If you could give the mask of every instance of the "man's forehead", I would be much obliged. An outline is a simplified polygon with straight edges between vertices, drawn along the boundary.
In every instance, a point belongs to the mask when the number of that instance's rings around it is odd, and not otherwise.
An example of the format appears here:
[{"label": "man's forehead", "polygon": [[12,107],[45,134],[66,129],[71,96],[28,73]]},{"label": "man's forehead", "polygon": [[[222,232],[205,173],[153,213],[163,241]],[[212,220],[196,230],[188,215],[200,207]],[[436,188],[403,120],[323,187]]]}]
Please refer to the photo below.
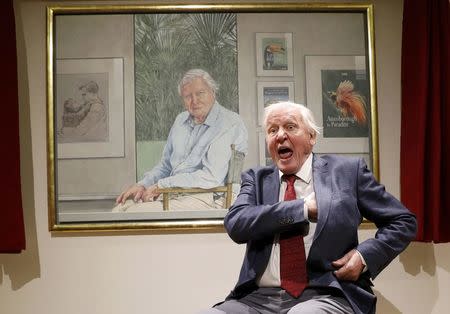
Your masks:
[{"label": "man's forehead", "polygon": [[189,88],[195,86],[202,85],[207,88],[209,87],[203,78],[199,77],[197,77],[188,82],[183,85],[182,88],[183,89]]},{"label": "man's forehead", "polygon": [[299,115],[297,111],[290,109],[292,108],[277,108],[270,112],[267,117],[267,121],[270,122],[277,122],[281,121],[288,122],[290,121],[295,122],[300,122],[301,120]]}]

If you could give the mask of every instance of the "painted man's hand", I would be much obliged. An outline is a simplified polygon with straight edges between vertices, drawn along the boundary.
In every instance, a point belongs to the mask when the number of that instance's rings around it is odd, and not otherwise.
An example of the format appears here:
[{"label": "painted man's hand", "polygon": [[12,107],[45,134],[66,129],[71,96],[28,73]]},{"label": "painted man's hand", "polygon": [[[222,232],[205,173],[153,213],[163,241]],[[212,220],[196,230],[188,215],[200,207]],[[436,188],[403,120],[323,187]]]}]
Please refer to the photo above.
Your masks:
[{"label": "painted man's hand", "polygon": [[150,202],[156,200],[156,199],[160,194],[157,184],[155,184],[146,188],[141,198],[143,202]]},{"label": "painted man's hand", "polygon": [[133,185],[123,192],[117,197],[116,202],[118,204],[124,204],[127,199],[132,197],[135,202],[138,202],[141,198],[145,190],[144,186],[137,184]]}]

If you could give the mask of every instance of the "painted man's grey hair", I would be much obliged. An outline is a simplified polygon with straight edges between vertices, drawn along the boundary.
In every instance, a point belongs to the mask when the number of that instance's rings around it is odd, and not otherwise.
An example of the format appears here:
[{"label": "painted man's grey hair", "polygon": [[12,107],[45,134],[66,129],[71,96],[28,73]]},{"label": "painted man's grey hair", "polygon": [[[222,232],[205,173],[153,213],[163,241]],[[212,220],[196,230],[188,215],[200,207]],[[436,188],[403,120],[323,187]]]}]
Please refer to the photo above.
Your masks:
[{"label": "painted man's grey hair", "polygon": [[181,96],[181,91],[183,86],[187,84],[192,82],[193,80],[201,77],[210,88],[213,92],[215,96],[218,90],[218,85],[215,81],[210,75],[209,73],[201,69],[191,69],[184,74],[183,78],[179,81],[178,88],[178,92]]},{"label": "painted man's grey hair", "polygon": [[316,135],[320,134],[322,127],[318,126],[310,109],[303,105],[291,102],[280,102],[269,105],[265,108],[264,113],[263,126],[265,130],[267,127],[267,120],[269,115],[276,110],[283,108],[284,109],[291,109],[295,110],[298,114],[301,120],[305,125],[311,134]]}]

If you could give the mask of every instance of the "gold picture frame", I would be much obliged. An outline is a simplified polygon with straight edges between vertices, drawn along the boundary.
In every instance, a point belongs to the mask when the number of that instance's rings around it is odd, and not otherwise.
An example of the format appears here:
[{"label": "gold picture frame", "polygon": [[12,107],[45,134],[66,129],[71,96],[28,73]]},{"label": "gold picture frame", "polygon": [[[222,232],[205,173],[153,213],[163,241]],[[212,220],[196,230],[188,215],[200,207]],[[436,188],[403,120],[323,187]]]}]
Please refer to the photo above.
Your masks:
[{"label": "gold picture frame", "polygon": [[[133,213],[110,213],[101,206],[109,206],[124,187],[137,181],[143,171],[136,150],[142,149],[142,155],[147,152],[138,139],[135,121],[137,103],[136,84],[136,61],[135,50],[137,31],[136,17],[143,15],[173,17],[180,15],[235,15],[236,33],[236,68],[237,104],[234,110],[242,117],[249,134],[248,151],[243,168],[260,164],[261,128],[259,118],[256,86],[258,81],[281,82],[288,80],[295,84],[295,102],[306,104],[306,86],[305,55],[363,55],[369,83],[369,149],[368,158],[371,169],[375,176],[379,178],[377,114],[373,5],[367,4],[310,3],[274,2],[269,3],[176,4],[48,6],[47,12],[47,133],[49,228],[50,232],[103,231],[121,231],[142,230],[153,233],[194,232],[222,232],[226,208],[209,211],[193,210],[184,212],[166,211],[144,215]],[[111,66],[104,73],[113,73],[123,85],[122,113],[123,117],[123,154],[107,154],[90,158],[88,154],[71,154],[72,158],[62,158],[58,149],[60,117],[61,100],[56,105],[57,99],[70,99],[71,95],[60,98],[62,83],[67,94],[71,84],[74,91],[85,87],[85,83],[69,83],[91,81],[98,78],[90,73],[68,73],[71,77],[61,77],[57,70],[57,61],[75,59],[81,67],[86,67],[84,60],[119,59],[123,60],[122,74],[117,74]],[[257,75],[257,64],[255,56],[255,33],[292,33],[293,76],[286,78],[274,76],[262,77]],[[150,151],[156,156],[144,158],[146,163],[156,162],[165,142],[155,140]],[[99,77],[104,87],[110,81],[110,77]],[[82,139],[77,145],[75,149],[83,150]],[[311,34],[311,30],[320,26],[317,34]],[[260,22],[261,17],[265,22],[263,26]],[[313,38],[318,34],[323,38]],[[85,190],[89,185],[93,189]],[[281,18],[284,23],[277,23]]]}]

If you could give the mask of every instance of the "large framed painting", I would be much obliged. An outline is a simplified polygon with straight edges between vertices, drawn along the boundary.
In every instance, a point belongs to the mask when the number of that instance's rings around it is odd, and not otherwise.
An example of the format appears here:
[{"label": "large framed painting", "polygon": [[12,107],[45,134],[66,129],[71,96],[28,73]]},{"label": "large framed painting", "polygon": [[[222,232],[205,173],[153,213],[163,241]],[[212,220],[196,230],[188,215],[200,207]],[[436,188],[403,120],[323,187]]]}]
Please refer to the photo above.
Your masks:
[{"label": "large framed painting", "polygon": [[[317,147],[317,153],[363,154],[377,177],[378,170],[377,126],[373,36],[373,7],[366,4],[335,4],[274,2],[259,4],[230,3],[208,4],[77,5],[49,6],[47,12],[47,116],[49,229],[53,232],[78,231],[143,230],[155,233],[178,232],[223,232],[223,219],[240,188],[239,173],[247,167],[271,164],[264,145],[264,131],[261,126],[262,112],[267,102],[286,99],[308,105],[323,125],[324,131]],[[336,102],[340,90],[351,88],[365,104],[362,124],[353,113],[344,111]]]}]

